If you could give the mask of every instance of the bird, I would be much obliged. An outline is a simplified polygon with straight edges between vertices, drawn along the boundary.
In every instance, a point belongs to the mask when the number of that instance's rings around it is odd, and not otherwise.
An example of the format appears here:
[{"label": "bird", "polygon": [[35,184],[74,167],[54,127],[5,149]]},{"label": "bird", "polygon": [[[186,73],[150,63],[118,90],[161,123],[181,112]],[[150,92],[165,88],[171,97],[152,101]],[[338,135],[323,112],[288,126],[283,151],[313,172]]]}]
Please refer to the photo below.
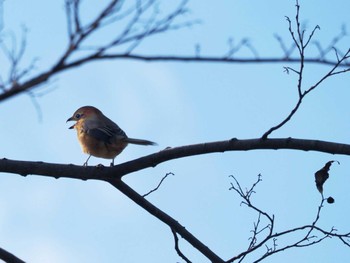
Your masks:
[{"label": "bird", "polygon": [[111,166],[114,166],[114,158],[118,155],[125,149],[128,144],[145,145],[157,145],[156,143],[148,140],[141,139],[129,138],[123,130],[115,123],[103,114],[98,108],[91,106],[83,106],[76,110],[72,116],[65,122],[73,121],[77,122],[68,128],[77,130],[77,136],[83,152],[89,154],[89,156],[83,165],[86,167],[91,156],[108,159],[112,159]]}]

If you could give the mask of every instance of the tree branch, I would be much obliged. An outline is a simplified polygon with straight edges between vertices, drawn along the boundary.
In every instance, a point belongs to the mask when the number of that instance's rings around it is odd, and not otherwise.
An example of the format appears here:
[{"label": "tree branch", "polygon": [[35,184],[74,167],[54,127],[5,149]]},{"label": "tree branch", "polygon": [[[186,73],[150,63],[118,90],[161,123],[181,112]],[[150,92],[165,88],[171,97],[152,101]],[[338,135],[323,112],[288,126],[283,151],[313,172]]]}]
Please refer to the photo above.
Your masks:
[{"label": "tree branch", "polygon": [[161,185],[166,178],[170,175],[174,175],[174,173],[170,172],[168,173],[165,174],[167,175],[163,176],[163,177],[155,188],[151,190],[145,194],[142,195],[143,198],[144,196],[144,198],[151,194],[152,193],[158,190]]},{"label": "tree branch", "polygon": [[[305,140],[288,138],[286,139],[271,139],[263,140],[259,139],[243,140],[233,139],[226,141],[198,144],[166,149],[157,153],[153,154],[111,167],[88,167],[72,165],[52,164],[40,162],[30,162],[16,161],[4,159],[0,160],[0,172],[14,173],[24,176],[34,174],[57,178],[64,177],[69,178],[86,180],[90,179],[103,180],[110,183],[120,191],[147,211],[160,220],[168,225],[185,239],[189,243],[214,262],[224,262],[220,258],[176,221],[171,217],[153,205],[123,182],[121,180],[122,176],[137,171],[150,167],[153,167],[163,162],[179,158],[216,152],[267,149],[286,149],[311,150],[336,154],[341,154],[350,155],[350,145],[327,142],[312,140]],[[245,196],[249,199],[251,194]],[[256,209],[263,214],[265,213]],[[250,191],[252,193],[253,187]]]},{"label": "tree branch", "polygon": [[[345,69],[336,71],[340,66],[347,62],[350,52],[350,48],[340,59],[336,50],[336,57],[337,61],[328,73],[323,76],[313,85],[307,89],[303,90],[303,79],[305,63],[305,51],[314,35],[316,30],[321,28],[319,26],[315,26],[305,43],[304,34],[305,34],[305,30],[301,28],[301,26],[299,18],[300,8],[298,0],[296,0],[296,14],[295,21],[297,34],[295,34],[292,26],[292,22],[289,17],[287,17],[289,32],[294,43],[298,50],[299,54],[300,62],[298,71],[290,67],[285,67],[286,72],[289,73],[289,69],[290,70],[297,74],[298,78],[297,82],[298,100],[295,106],[285,119],[283,120],[277,125],[271,128],[263,134],[262,139],[266,139],[270,134],[283,126],[293,117],[300,107],[304,98],[312,91],[316,89],[320,84],[330,77],[337,74],[345,73],[350,71],[350,66]],[[324,57],[324,55],[321,55],[320,58]],[[282,50],[285,50],[284,46]]]},{"label": "tree branch", "polygon": [[178,255],[187,263],[192,263],[181,251],[178,244],[179,242],[177,234],[175,230],[171,229],[172,233],[173,233],[175,245],[175,249]]},{"label": "tree branch", "polygon": [[179,234],[188,242],[210,260],[216,263],[220,263],[220,262],[224,263],[224,261],[201,242],[194,236],[183,226],[170,216],[159,209],[144,198],[122,181],[123,180],[114,179],[109,181],[112,185],[132,200],[144,209],[157,218],[166,224],[171,227],[172,231],[176,231]]},{"label": "tree branch", "polygon": [[0,259],[4,261],[4,262],[11,263],[24,263],[26,262],[22,260],[17,257],[11,253],[1,248],[0,249]]},{"label": "tree branch", "polygon": [[171,160],[204,154],[229,151],[267,150],[288,149],[307,151],[315,151],[333,154],[350,155],[350,145],[316,140],[296,139],[292,138],[276,139],[251,139],[239,140],[235,138],[230,140],[205,143],[183,146],[172,148],[168,148],[159,152],[136,159],[111,167],[79,166],[71,164],[66,165],[40,162],[19,161],[4,159],[0,160],[0,172],[12,173],[26,176],[32,174],[57,178],[63,177],[67,178],[87,180],[91,179],[98,180],[103,180],[107,181],[111,179],[120,178],[125,175],[147,168],[154,167],[161,163]]},{"label": "tree branch", "polygon": [[[350,239],[350,233],[338,234],[336,229],[333,227],[329,232],[317,226],[325,199],[323,197],[320,204],[318,207],[314,221],[310,224],[294,228],[279,232],[275,232],[275,218],[254,205],[251,199],[253,193],[255,193],[255,188],[260,181],[261,183],[261,176],[259,173],[258,179],[249,190],[244,191],[234,176],[229,176],[234,179],[235,184],[231,183],[230,190],[233,190],[244,200],[241,202],[251,209],[258,213],[258,221],[254,225],[252,232],[253,233],[248,249],[242,252],[228,260],[226,262],[230,263],[239,260],[240,263],[247,255],[251,254],[264,246],[265,246],[267,250],[262,256],[251,262],[259,262],[266,258],[275,254],[291,248],[307,247],[322,242],[325,238],[334,237],[340,240],[346,246],[350,247],[349,237]],[[292,241],[288,244],[280,246],[277,245],[278,238],[283,237],[293,233],[301,233],[301,237],[294,241]],[[262,227],[258,227],[261,223],[261,216],[265,217],[268,223]],[[257,239],[262,235],[264,231],[268,233],[259,240]],[[315,232],[322,233],[321,237],[315,236]],[[268,246],[269,242],[272,242],[272,246]]]},{"label": "tree branch", "polygon": [[[345,69],[333,73],[333,75],[345,72],[350,70],[350,62],[346,59],[341,63],[337,60],[330,60],[325,57],[345,35],[345,29],[333,39],[326,49],[322,49],[318,41],[316,46],[320,52],[319,58],[305,57],[304,50],[311,40],[317,27],[315,27],[304,45],[304,32],[300,27],[299,21],[297,21],[297,34],[292,31],[292,24],[288,17],[289,29],[293,39],[292,47],[288,49],[280,37],[276,37],[284,54],[276,57],[258,57],[258,53],[246,38],[242,39],[235,47],[230,40],[229,50],[225,55],[207,56],[201,56],[197,53],[193,55],[152,55],[132,53],[137,46],[145,39],[158,34],[191,26],[199,22],[195,20],[190,20],[180,23],[177,19],[187,13],[187,0],[180,1],[177,7],[167,14],[161,16],[158,8],[157,1],[153,0],[142,2],[136,2],[136,5],[123,10],[123,2],[119,0],[111,0],[89,21],[84,23],[80,16],[81,10],[81,0],[65,0],[65,5],[67,24],[68,41],[66,50],[59,56],[52,68],[32,77],[27,76],[32,72],[35,61],[22,71],[18,69],[20,60],[25,50],[25,34],[19,52],[15,53],[6,48],[2,50],[10,60],[10,79],[5,81],[0,76],[0,102],[19,94],[34,89],[44,84],[58,74],[81,65],[100,60],[112,60],[123,59],[144,61],[181,62],[242,64],[275,63],[309,63],[336,66]],[[117,25],[117,21],[124,25],[119,34],[111,35],[111,39],[107,40],[95,47],[88,48],[90,39],[107,26]],[[254,57],[231,57],[244,47],[248,48],[252,53]],[[297,58],[292,57],[293,50],[297,48],[304,56]],[[297,1],[297,20],[299,19],[299,6]],[[153,6],[154,11],[150,11]]]}]

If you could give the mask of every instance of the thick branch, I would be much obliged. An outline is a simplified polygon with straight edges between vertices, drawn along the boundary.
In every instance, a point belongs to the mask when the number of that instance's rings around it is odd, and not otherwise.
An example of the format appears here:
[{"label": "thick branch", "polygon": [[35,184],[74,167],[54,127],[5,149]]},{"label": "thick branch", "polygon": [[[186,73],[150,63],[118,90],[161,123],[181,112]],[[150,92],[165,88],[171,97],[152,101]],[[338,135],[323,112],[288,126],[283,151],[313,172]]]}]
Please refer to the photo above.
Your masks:
[{"label": "thick branch", "polygon": [[11,263],[24,263],[24,261],[20,259],[11,253],[1,248],[0,249],[0,259],[4,261],[4,262]]},{"label": "thick branch", "polygon": [[54,77],[53,76],[59,71],[48,71],[50,72],[45,72],[35,77],[34,77],[27,81],[22,84],[14,83],[12,87],[9,89],[0,94],[0,101],[3,101],[21,93],[29,91],[33,89],[34,88],[46,83],[49,79]]},{"label": "thick branch", "polygon": [[185,239],[194,247],[209,259],[213,262],[217,263],[224,262],[223,260],[202,243],[194,236],[183,226],[170,216],[159,209],[140,195],[131,188],[121,180],[111,180],[110,183],[120,191],[140,206],[154,216],[169,226],[175,231],[179,234]]},{"label": "thick branch", "polygon": [[14,173],[24,176],[32,174],[57,178],[62,177],[86,180],[90,179],[103,180],[107,181],[111,179],[120,178],[125,175],[147,168],[154,167],[159,164],[170,160],[204,154],[231,151],[266,150],[289,149],[307,151],[314,151],[335,154],[350,155],[350,145],[316,140],[296,139],[292,138],[278,139],[253,139],[239,140],[234,138],[230,140],[190,145],[172,148],[168,148],[159,152],[123,163],[112,167],[84,167],[71,164],[67,165],[49,163],[37,162],[17,161],[4,159],[0,160],[0,172]]},{"label": "thick branch", "polygon": [[63,177],[86,180],[91,179],[102,180],[107,181],[151,214],[168,225],[183,237],[183,238],[207,257],[214,262],[224,262],[218,256],[202,243],[174,219],[153,205],[127,185],[121,181],[121,177],[127,174],[147,168],[155,166],[163,162],[175,159],[203,154],[218,152],[251,150],[264,149],[282,149],[311,150],[328,153],[350,155],[350,145],[335,143],[313,140],[307,140],[289,138],[285,139],[268,139],[264,140],[260,139],[241,140],[235,139],[224,141],[198,144],[166,149],[157,153],[143,157],[112,167],[88,167],[72,165],[52,164],[40,162],[31,162],[15,161],[4,159],[0,160],[0,172],[16,173],[25,176],[29,174],[34,174],[56,178]]}]

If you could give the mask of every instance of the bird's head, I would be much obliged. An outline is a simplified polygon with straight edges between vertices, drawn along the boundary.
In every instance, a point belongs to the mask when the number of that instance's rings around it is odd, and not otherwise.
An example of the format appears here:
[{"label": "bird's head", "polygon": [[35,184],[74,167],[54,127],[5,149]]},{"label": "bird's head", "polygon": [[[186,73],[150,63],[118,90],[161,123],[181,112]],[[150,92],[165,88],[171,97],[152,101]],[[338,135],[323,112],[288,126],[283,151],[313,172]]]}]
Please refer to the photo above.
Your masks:
[{"label": "bird's head", "polygon": [[[93,119],[102,114],[102,112],[98,109],[92,106],[83,106],[74,112],[74,114],[65,122],[71,121],[75,121],[79,122],[80,121],[89,119]],[[73,129],[75,125],[75,124],[70,127],[69,128],[69,129]]]}]

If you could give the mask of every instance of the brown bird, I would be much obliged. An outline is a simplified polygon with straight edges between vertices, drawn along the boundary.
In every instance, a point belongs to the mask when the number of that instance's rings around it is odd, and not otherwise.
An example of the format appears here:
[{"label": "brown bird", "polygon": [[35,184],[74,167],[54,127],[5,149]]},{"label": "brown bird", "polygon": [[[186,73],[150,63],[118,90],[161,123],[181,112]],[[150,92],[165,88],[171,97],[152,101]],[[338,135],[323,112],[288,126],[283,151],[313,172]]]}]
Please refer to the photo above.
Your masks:
[{"label": "brown bird", "polygon": [[87,166],[89,158],[93,156],[112,160],[111,166],[114,166],[114,158],[122,152],[129,143],[140,145],[156,145],[156,143],[151,141],[140,139],[129,138],[123,130],[115,123],[108,118],[98,109],[92,106],[84,106],[75,111],[75,113],[66,121],[75,121],[77,122],[68,129],[76,129],[79,142],[82,148],[83,152],[89,154],[89,156],[83,166]]}]

